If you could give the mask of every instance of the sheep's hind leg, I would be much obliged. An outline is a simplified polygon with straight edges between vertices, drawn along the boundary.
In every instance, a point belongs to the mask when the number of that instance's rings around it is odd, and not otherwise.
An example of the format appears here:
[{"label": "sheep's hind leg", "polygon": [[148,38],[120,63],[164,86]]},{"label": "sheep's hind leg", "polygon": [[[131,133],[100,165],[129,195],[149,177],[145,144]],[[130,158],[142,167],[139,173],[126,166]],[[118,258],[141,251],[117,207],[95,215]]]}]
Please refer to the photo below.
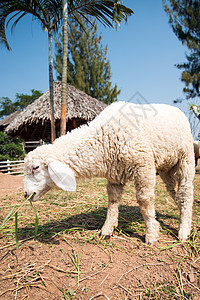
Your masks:
[{"label": "sheep's hind leg", "polygon": [[118,207],[122,194],[123,189],[123,185],[119,184],[113,184],[109,182],[108,183],[107,187],[108,197],[108,204],[107,215],[106,220],[103,226],[101,231],[101,235],[106,236],[111,236],[114,230],[118,225]]},{"label": "sheep's hind leg", "polygon": [[167,190],[172,198],[176,201],[177,185],[178,183],[176,177],[175,179],[175,175],[177,171],[177,166],[175,166],[169,171],[168,172],[160,171],[159,174],[164,183],[165,183]]},{"label": "sheep's hind leg", "polygon": [[135,179],[136,195],[137,200],[140,206],[140,208],[145,224],[146,232],[145,241],[147,244],[151,244],[154,242],[156,242],[159,235],[159,223],[155,218],[155,209],[154,202],[155,196],[154,191],[156,179],[156,173],[154,168],[150,164],[149,166],[145,165],[147,166],[139,167],[136,173]]},{"label": "sheep's hind leg", "polygon": [[195,170],[195,168],[193,162],[193,156],[191,157],[191,161],[189,164],[188,161],[190,161],[185,159],[181,164],[180,162],[179,172],[178,174],[180,175],[178,183],[178,187],[175,201],[176,201],[178,207],[180,211],[180,220],[178,236],[180,240],[185,241],[188,237],[190,233],[191,227],[192,218],[193,196],[193,181]]},{"label": "sheep's hind leg", "polygon": [[176,166],[173,167],[170,171],[165,173],[161,172],[160,175],[166,185],[167,189],[171,196],[174,200],[178,207],[180,212],[180,222],[178,235],[180,240],[185,241],[190,234],[191,226],[192,215],[193,197],[193,188],[194,166],[194,161],[193,156],[188,158],[184,158],[178,162]]},{"label": "sheep's hind leg", "polygon": [[179,186],[177,193],[177,202],[180,212],[180,222],[179,227],[178,236],[181,241],[185,241],[188,237],[190,233],[191,227],[192,217],[193,197],[193,189],[192,184],[190,184],[186,183],[188,184],[183,184]]}]

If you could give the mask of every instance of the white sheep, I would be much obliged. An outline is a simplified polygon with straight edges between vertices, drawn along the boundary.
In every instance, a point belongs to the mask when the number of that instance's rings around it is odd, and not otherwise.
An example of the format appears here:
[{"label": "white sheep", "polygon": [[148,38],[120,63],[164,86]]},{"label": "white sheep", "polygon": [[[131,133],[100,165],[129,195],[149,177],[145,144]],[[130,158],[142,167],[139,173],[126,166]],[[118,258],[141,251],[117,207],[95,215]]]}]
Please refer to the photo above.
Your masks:
[{"label": "white sheep", "polygon": [[118,102],[109,106],[88,125],[83,126],[55,140],[53,144],[40,146],[28,154],[25,159],[25,163],[23,187],[25,198],[34,193],[33,201],[35,201],[52,187],[58,187],[66,191],[75,191],[77,180],[81,178],[102,177],[107,178],[108,204],[107,217],[100,233],[104,236],[112,235],[114,228],[118,226],[118,207],[124,185],[128,181],[133,181],[136,189],[136,195],[146,227],[146,241],[149,245],[157,240],[159,231],[159,223],[155,220],[154,191],[157,171],[166,185],[167,189],[180,210],[180,223],[178,235],[181,241],[186,240],[190,233],[192,216],[193,194],[193,181],[195,170],[193,142],[189,123],[185,115],[177,108],[163,104],[143,105],[132,104],[125,102]]}]

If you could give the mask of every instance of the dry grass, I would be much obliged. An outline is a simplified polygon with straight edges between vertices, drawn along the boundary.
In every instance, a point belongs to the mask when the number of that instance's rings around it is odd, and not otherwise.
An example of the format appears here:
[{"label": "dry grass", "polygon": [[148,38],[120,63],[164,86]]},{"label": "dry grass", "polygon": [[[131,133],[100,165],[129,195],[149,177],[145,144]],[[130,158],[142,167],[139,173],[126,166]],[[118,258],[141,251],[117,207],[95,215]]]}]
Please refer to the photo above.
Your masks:
[{"label": "dry grass", "polygon": [[[8,222],[1,232],[1,240],[0,249],[2,256],[4,275],[0,282],[0,298],[5,299],[23,299],[30,296],[35,299],[45,299],[51,291],[47,269],[55,274],[54,283],[56,299],[182,299],[200,299],[200,174],[197,173],[194,181],[195,193],[193,224],[191,235],[187,242],[181,243],[177,237],[178,224],[179,220],[177,208],[167,193],[164,185],[158,176],[156,188],[156,206],[157,218],[161,225],[160,241],[151,247],[144,244],[145,227],[135,197],[135,189],[131,182],[125,188],[119,214],[119,225],[111,239],[103,239],[98,236],[105,219],[107,203],[106,183],[105,179],[94,179],[81,182],[76,193],[67,193],[60,191],[52,191],[35,204],[39,220],[37,242],[33,241],[35,216],[34,212],[29,204],[22,207],[18,214],[19,264],[17,265],[15,255],[16,251],[14,235],[14,218]],[[20,205],[23,201],[22,195],[18,194],[14,197],[1,197],[0,223],[1,223],[13,205]],[[33,262],[26,257],[26,266],[22,259],[25,247],[29,253],[32,246],[36,254],[40,252]],[[8,271],[8,266],[11,262],[15,266]],[[58,273],[64,276],[61,283]],[[9,287],[3,286],[8,279]],[[40,294],[41,290],[44,294],[44,298]]]}]

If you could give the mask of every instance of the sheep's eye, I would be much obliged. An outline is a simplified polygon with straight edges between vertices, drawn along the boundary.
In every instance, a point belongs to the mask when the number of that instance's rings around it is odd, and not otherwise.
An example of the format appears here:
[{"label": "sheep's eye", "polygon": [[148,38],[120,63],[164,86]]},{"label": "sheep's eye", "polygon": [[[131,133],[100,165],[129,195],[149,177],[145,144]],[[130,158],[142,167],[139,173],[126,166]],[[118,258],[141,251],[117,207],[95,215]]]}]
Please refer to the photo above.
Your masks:
[{"label": "sheep's eye", "polygon": [[39,166],[34,166],[36,167],[32,167],[33,171],[40,169],[39,168]]}]

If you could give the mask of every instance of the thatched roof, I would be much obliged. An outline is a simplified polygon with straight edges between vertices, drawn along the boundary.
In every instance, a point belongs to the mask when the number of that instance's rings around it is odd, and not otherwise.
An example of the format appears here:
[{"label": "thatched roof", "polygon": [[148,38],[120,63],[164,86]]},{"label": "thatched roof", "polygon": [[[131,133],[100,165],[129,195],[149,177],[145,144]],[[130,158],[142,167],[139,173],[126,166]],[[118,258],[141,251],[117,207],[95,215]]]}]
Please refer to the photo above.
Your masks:
[{"label": "thatched roof", "polygon": [[[40,129],[41,131],[41,126],[45,126],[47,123],[50,124],[50,94],[48,90],[46,93],[41,96],[31,104],[10,123],[7,127],[5,131],[7,134],[16,135],[20,135],[19,132],[21,132],[25,129],[26,133],[31,126],[32,126],[32,130],[38,131],[33,128],[36,124],[40,124]],[[96,99],[77,89],[73,86],[68,83],[68,99],[66,107],[66,115],[67,121],[71,119],[79,119],[87,121],[90,121],[96,117],[107,105]],[[54,102],[55,116],[55,120],[60,120],[61,112],[61,82],[54,82]],[[41,136],[38,138],[42,138]]]},{"label": "thatched roof", "polygon": [[0,121],[0,127],[3,126],[1,127],[6,127],[8,125],[15,119],[17,115],[21,113],[20,111],[16,111],[14,112],[10,115]]}]

